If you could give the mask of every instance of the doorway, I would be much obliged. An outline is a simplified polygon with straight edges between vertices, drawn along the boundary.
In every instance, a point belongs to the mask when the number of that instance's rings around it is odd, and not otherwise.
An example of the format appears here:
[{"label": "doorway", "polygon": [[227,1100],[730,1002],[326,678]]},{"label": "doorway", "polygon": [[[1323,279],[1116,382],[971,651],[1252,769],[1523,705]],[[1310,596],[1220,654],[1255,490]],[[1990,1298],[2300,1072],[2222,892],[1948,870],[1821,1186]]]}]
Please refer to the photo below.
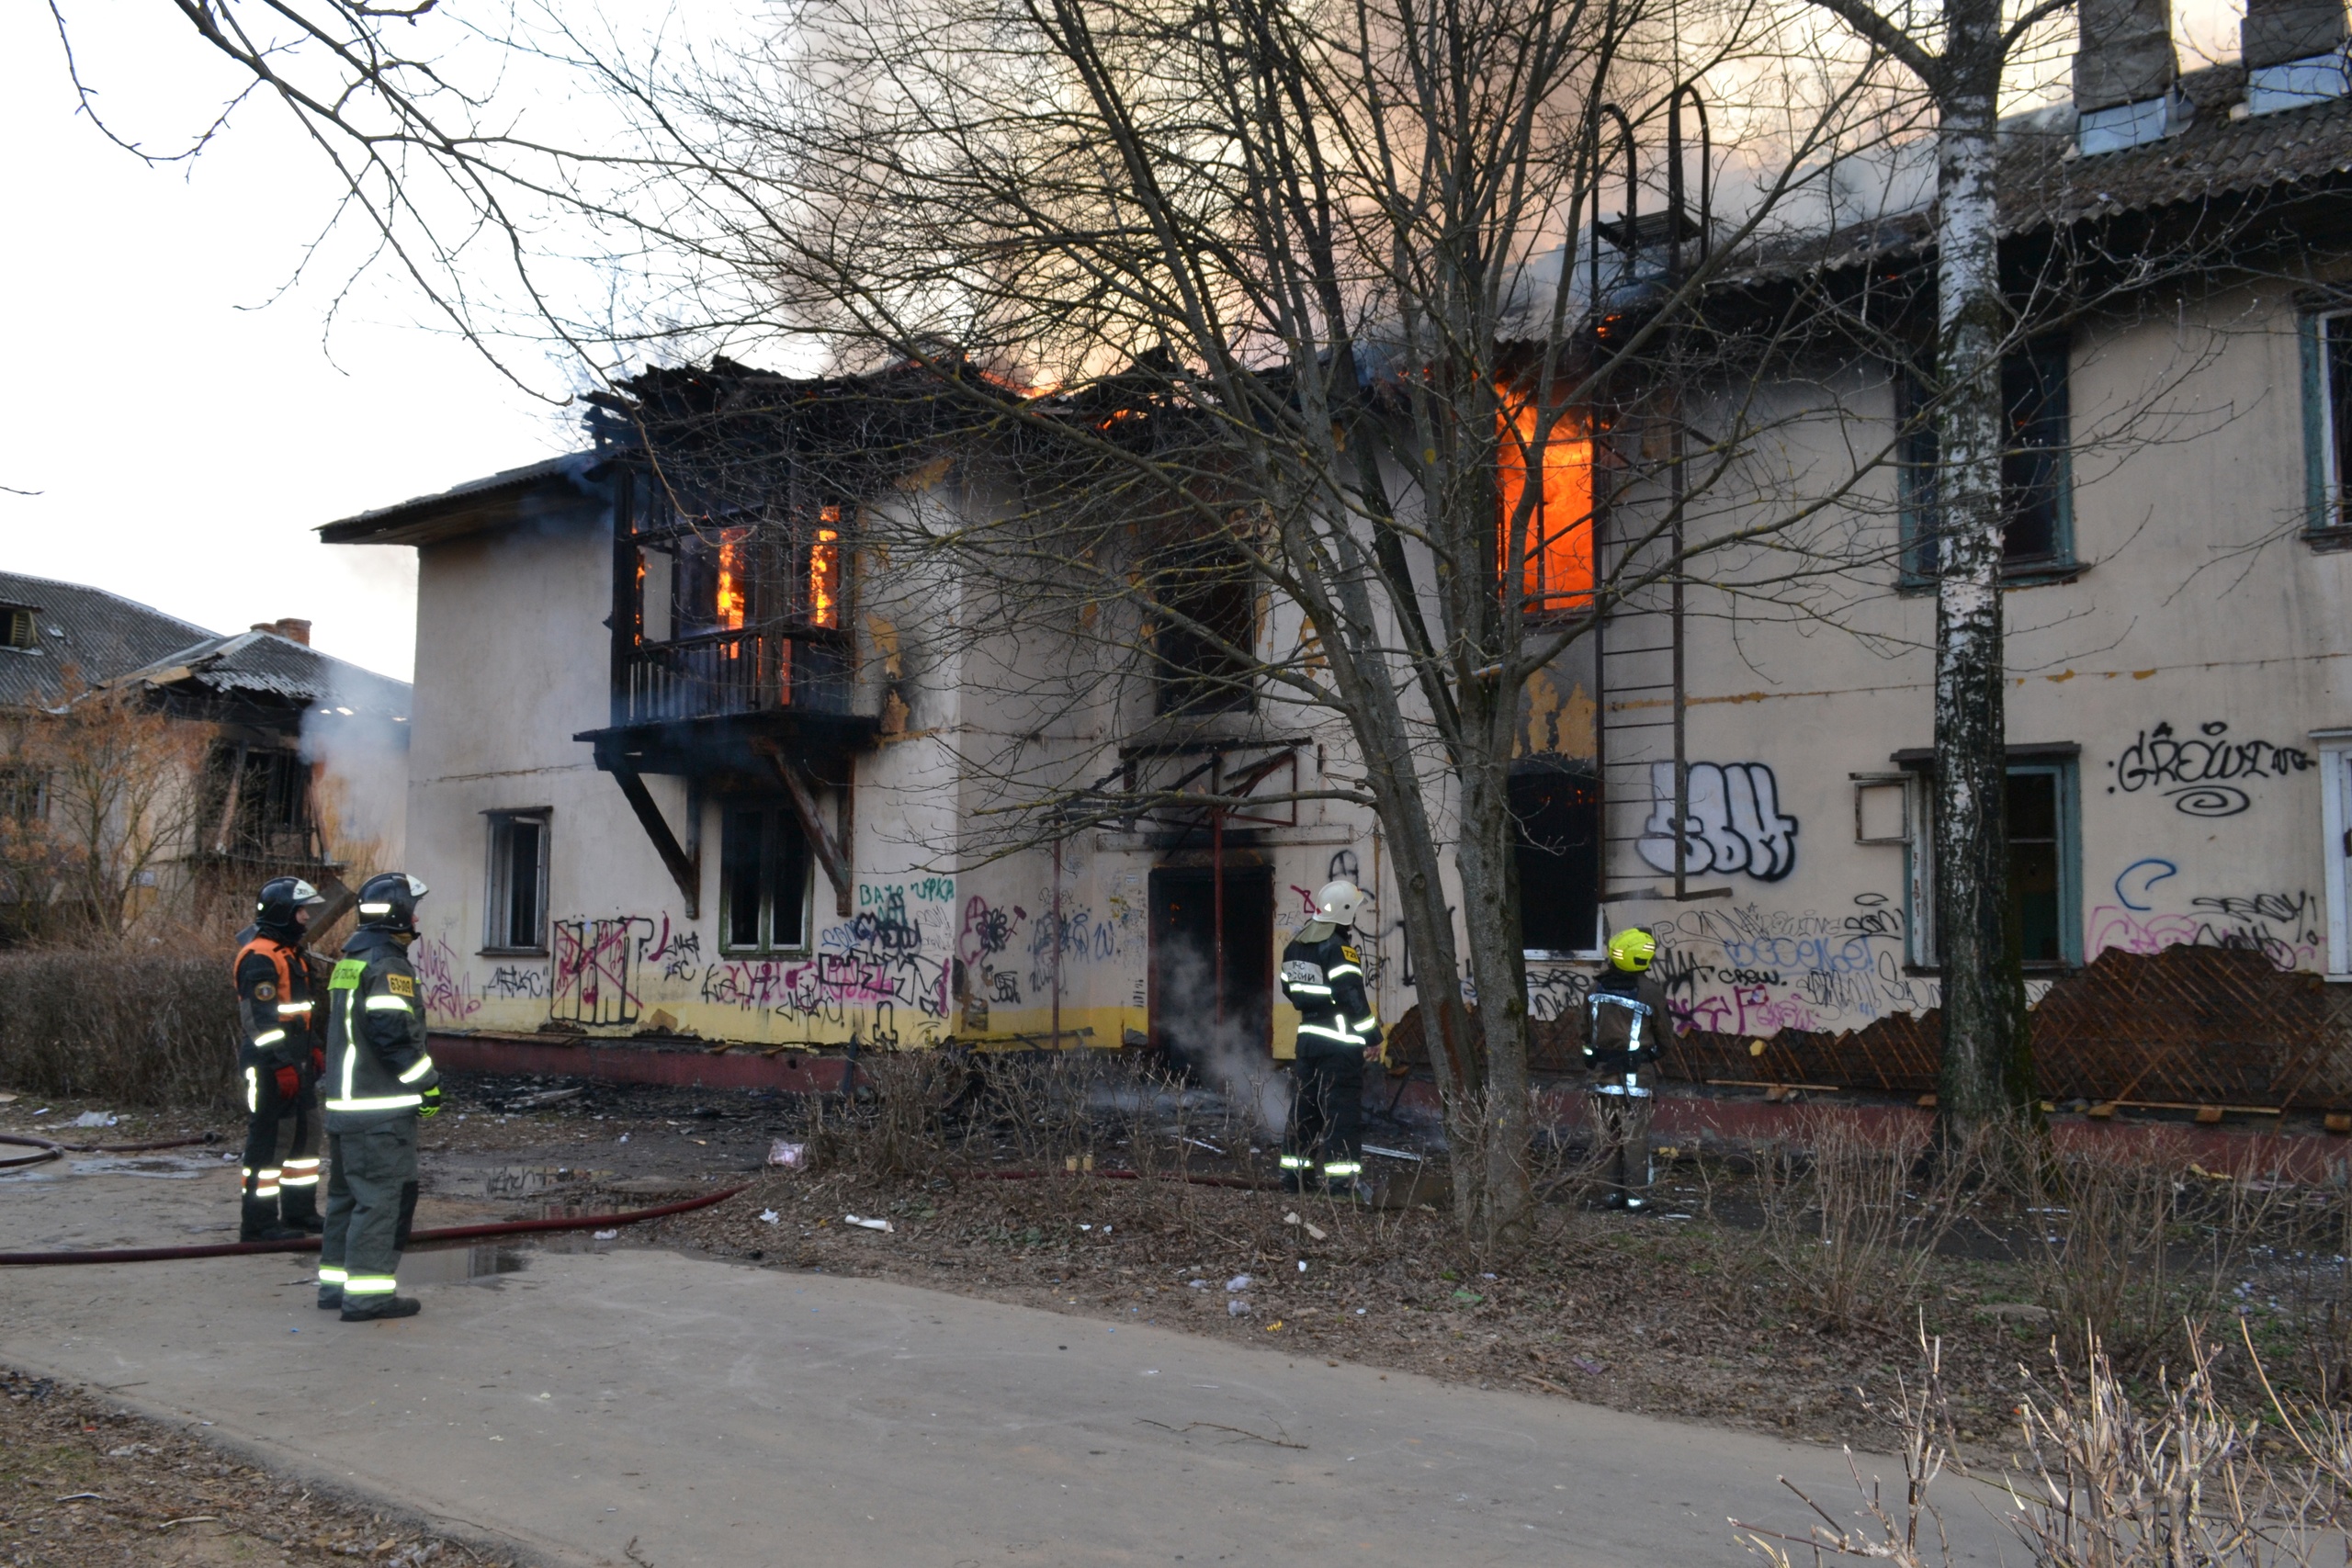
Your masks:
[{"label": "doorway", "polygon": [[1270,1055],[1272,974],[1272,873],[1270,867],[1242,866],[1224,870],[1222,1009],[1218,1006],[1216,877],[1208,868],[1165,868],[1150,873],[1150,923],[1149,1021],[1152,1049],[1172,1063],[1199,1068],[1221,1052],[1260,1059]]}]

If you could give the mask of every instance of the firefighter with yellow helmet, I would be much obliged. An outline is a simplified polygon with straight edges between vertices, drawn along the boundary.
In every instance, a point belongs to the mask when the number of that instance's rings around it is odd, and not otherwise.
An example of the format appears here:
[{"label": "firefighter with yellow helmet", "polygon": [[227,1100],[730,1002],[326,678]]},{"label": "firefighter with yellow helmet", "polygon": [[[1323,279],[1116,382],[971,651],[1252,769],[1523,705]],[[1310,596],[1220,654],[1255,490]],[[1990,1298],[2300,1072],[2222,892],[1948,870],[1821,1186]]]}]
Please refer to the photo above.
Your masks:
[{"label": "firefighter with yellow helmet", "polygon": [[1588,996],[1584,1057],[1589,1071],[1598,1155],[1611,1164],[1611,1181],[1607,1206],[1636,1213],[1647,1205],[1636,1189],[1633,1162],[1640,1160],[1640,1187],[1649,1181],[1648,1134],[1654,1100],[1652,1088],[1644,1081],[1643,1068],[1657,1058],[1669,1024],[1663,987],[1652,971],[1657,943],[1650,932],[1635,926],[1619,931],[1606,943],[1610,962]]}]

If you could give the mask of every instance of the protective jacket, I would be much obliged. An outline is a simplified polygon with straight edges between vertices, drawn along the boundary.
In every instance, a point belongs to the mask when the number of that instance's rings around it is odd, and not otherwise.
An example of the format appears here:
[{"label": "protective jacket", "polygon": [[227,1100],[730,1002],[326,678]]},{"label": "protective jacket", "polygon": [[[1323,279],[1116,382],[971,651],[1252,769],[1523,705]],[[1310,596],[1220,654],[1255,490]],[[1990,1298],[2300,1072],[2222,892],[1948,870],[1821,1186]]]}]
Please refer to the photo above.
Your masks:
[{"label": "protective jacket", "polygon": [[358,1132],[414,1114],[423,1102],[424,1091],[438,1084],[438,1075],[425,1047],[426,1023],[417,994],[416,977],[399,942],[390,933],[363,928],[349,941],[330,978],[324,1102],[329,1133]]},{"label": "protective jacket", "polygon": [[1294,940],[1284,948],[1280,978],[1284,998],[1302,1013],[1295,1047],[1301,1056],[1329,1053],[1357,1052],[1381,1042],[1383,1034],[1367,995],[1357,935],[1351,928],[1336,928],[1319,942]]},{"label": "protective jacket", "polygon": [[1647,971],[1634,973],[1611,968],[1597,978],[1588,998],[1588,1026],[1585,1049],[1586,1064],[1600,1070],[1616,1072],[1631,1071],[1657,1057],[1669,1025],[1663,986]]},{"label": "protective jacket", "polygon": [[310,1067],[315,1015],[311,976],[300,948],[269,934],[256,934],[241,947],[232,963],[232,976],[239,1000],[241,1032],[240,1066],[269,1073],[281,1066]]}]

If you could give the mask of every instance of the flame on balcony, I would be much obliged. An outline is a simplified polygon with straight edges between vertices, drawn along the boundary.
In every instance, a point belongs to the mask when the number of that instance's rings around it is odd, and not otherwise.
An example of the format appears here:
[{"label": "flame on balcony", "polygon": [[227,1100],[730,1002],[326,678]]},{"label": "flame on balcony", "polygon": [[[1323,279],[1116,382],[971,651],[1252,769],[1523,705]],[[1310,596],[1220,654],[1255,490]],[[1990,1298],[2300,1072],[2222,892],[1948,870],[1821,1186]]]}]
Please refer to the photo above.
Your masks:
[{"label": "flame on balcony", "polygon": [[746,589],[744,564],[749,530],[729,528],[719,535],[715,598],[715,619],[720,627],[729,630],[741,630],[746,619]]},{"label": "flame on balcony", "polygon": [[808,572],[808,600],[811,624],[820,627],[838,627],[840,613],[841,572],[839,535],[840,508],[836,505],[824,507],[819,515],[822,525],[817,529],[810,550]]},{"label": "flame on balcony", "polygon": [[[1576,609],[1590,604],[1594,580],[1592,533],[1594,445],[1589,419],[1581,410],[1558,412],[1540,452],[1540,490],[1526,520],[1522,590],[1530,611]],[[1498,559],[1509,562],[1511,530],[1527,491],[1529,461],[1541,434],[1539,411],[1529,395],[1506,389],[1504,407],[1498,413]]]}]

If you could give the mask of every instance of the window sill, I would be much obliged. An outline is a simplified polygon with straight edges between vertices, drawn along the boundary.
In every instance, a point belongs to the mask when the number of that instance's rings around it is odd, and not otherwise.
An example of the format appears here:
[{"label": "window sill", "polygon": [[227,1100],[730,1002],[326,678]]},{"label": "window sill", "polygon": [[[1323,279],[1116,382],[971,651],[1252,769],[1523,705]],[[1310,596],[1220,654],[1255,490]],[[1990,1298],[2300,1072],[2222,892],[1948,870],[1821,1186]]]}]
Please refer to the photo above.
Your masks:
[{"label": "window sill", "polygon": [[[2063,961],[2027,962],[2021,965],[2023,974],[2029,978],[2044,977],[2060,977],[2078,973],[2084,966],[2077,962]],[[1907,976],[1931,978],[1940,977],[1941,966],[1906,962],[1903,966],[1903,973]]]},{"label": "window sill", "polygon": [[1606,957],[1606,951],[1598,949],[1588,951],[1566,950],[1523,949],[1522,959],[1526,962],[1559,963],[1590,963],[1600,961]]},{"label": "window sill", "polygon": [[2304,530],[2302,539],[2314,553],[2335,553],[2352,550],[2352,525],[2339,525]]},{"label": "window sill", "polygon": [[811,949],[768,949],[721,947],[718,951],[721,959],[735,960],[808,960],[811,955]]},{"label": "window sill", "polygon": [[[2090,570],[2089,563],[2069,558],[2004,565],[2001,575],[2004,589],[2023,589],[2073,581]],[[1928,597],[1936,592],[1938,580],[1905,574],[1898,579],[1897,594],[1908,597]],[[2335,547],[2352,548],[2352,530],[2346,530],[2346,544]]]},{"label": "window sill", "polygon": [[546,958],[550,951],[544,946],[535,947],[487,947],[478,950],[477,956],[504,958]]}]

